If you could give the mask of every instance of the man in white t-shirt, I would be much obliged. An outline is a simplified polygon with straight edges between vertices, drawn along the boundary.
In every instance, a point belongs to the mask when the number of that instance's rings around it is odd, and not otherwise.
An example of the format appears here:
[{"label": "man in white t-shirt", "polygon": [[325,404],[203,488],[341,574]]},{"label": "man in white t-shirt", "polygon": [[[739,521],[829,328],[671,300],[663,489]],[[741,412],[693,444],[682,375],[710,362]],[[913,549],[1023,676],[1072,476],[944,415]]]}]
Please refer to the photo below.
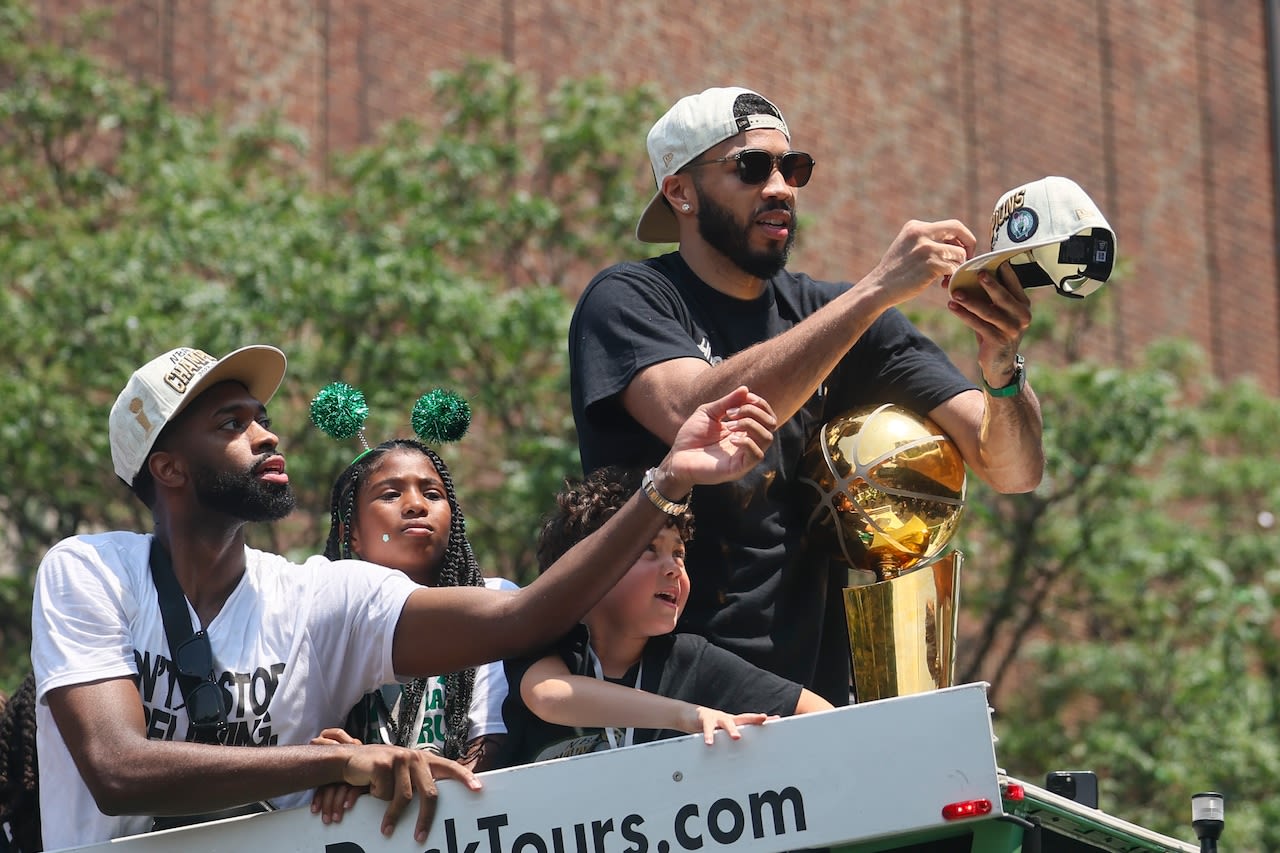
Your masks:
[{"label": "man in white t-shirt", "polygon": [[[153,512],[154,535],[121,531],[72,537],[53,546],[36,575],[32,656],[37,682],[38,753],[45,850],[98,842],[149,830],[152,816],[197,814],[267,799],[278,808],[302,805],[314,786],[337,781],[370,786],[373,795],[390,801],[382,827],[389,834],[410,800],[422,792],[414,838],[423,843],[434,811],[435,778],[454,778],[478,790],[474,775],[433,753],[382,745],[308,745],[324,727],[338,725],[360,695],[394,679],[448,672],[529,651],[562,635],[617,581],[665,522],[664,508],[701,484],[739,477],[761,459],[776,424],[767,403],[743,387],[698,409],[640,493],[602,529],[523,590],[419,587],[400,573],[354,561],[331,562],[316,556],[301,566],[245,545],[244,524],[283,518],[294,501],[265,406],[282,381],[287,360],[277,348],[251,345],[219,359],[187,346],[159,356],[134,372],[112,408],[108,427],[115,472]],[[206,632],[211,655],[171,654],[152,573],[153,553],[159,566],[170,562],[196,634],[191,649],[201,650]],[[191,695],[197,725],[192,725],[183,695]]]}]

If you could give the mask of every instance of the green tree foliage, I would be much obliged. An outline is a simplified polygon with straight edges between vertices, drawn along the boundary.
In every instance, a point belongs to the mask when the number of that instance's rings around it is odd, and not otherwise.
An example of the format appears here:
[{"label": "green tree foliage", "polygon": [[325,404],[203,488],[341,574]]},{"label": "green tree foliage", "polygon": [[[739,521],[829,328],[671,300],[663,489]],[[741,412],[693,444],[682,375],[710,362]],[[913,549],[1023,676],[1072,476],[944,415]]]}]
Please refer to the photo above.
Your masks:
[{"label": "green tree foliage", "polygon": [[[159,93],[106,72],[74,46],[42,43],[23,4],[0,0],[0,261],[3,316],[0,436],[0,562],[17,568],[0,582],[0,687],[12,687],[26,668],[31,573],[47,546],[72,532],[147,525],[144,511],[111,473],[105,413],[129,372],[143,359],[185,342],[220,353],[249,342],[277,343],[291,358],[290,375],[272,407],[301,507],[288,523],[252,528],[253,544],[303,555],[319,550],[327,525],[327,486],[358,448],[336,445],[308,424],[306,406],[317,389],[337,378],[365,390],[371,440],[407,433],[413,400],[434,386],[450,387],[468,396],[476,415],[471,434],[443,450],[456,475],[474,544],[487,571],[527,581],[535,529],[561,477],[579,467],[569,411],[564,342],[572,294],[598,266],[642,251],[629,234],[650,183],[636,144],[661,105],[649,89],[616,90],[603,80],[567,81],[543,93],[503,66],[477,63],[431,80],[436,102],[429,124],[405,121],[388,128],[379,142],[342,158],[319,187],[304,167],[305,142],[276,121],[230,130],[215,117],[176,114]],[[1184,838],[1190,792],[1213,787],[1227,792],[1232,844],[1238,849],[1280,849],[1280,809],[1268,792],[1280,769],[1276,735],[1280,673],[1276,628],[1278,546],[1272,511],[1280,498],[1273,437],[1280,433],[1280,404],[1247,383],[1221,386],[1202,374],[1195,351],[1167,344],[1134,369],[1108,367],[1080,357],[1108,299],[1105,290],[1085,303],[1038,302],[1031,369],[1046,412],[1047,477],[1030,496],[997,496],[975,484],[959,544],[966,552],[960,677],[991,680],[1003,765],[1031,781],[1047,769],[1096,769],[1108,810]],[[968,331],[950,350],[971,352]]]},{"label": "green tree foliage", "polygon": [[301,508],[287,523],[252,528],[252,543],[302,556],[319,550],[327,528],[328,486],[359,447],[337,445],[310,426],[306,410],[313,393],[337,378],[364,389],[372,410],[367,429],[371,441],[410,433],[409,414],[416,397],[434,387],[449,387],[467,396],[476,415],[469,435],[443,451],[457,479],[473,542],[487,572],[527,580],[538,521],[562,477],[579,469],[567,399],[565,339],[571,304],[566,294],[614,254],[642,201],[643,172],[623,143],[643,136],[637,117],[652,114],[657,103],[646,89],[615,91],[602,80],[569,81],[542,95],[504,66],[477,63],[430,81],[437,101],[429,129],[408,121],[392,126],[378,143],[337,163],[321,191],[304,169],[304,142],[276,121],[239,129],[172,111],[160,93],[104,71],[81,50],[40,42],[23,5],[0,1],[0,269],[4,269],[2,357],[16,369],[0,375],[0,440],[7,469],[0,501],[0,554],[18,570],[0,589],[5,659],[12,668],[0,686],[12,686],[26,662],[31,573],[49,544],[76,532],[117,527],[146,529],[145,512],[111,473],[105,412],[131,370],[148,357],[188,342],[218,354],[252,341],[278,344],[290,358],[290,374],[271,408]]},{"label": "green tree foliage", "polygon": [[972,497],[963,546],[968,558],[960,680],[989,679],[1002,766],[1033,782],[1052,769],[1093,769],[1100,775],[1103,809],[1177,837],[1188,838],[1190,794],[1211,788],[1227,793],[1232,847],[1244,850],[1280,849],[1280,810],[1267,790],[1280,768],[1277,740],[1276,606],[1280,596],[1280,545],[1270,513],[1280,499],[1280,468],[1274,456],[1280,404],[1248,381],[1222,386],[1205,373],[1202,354],[1183,343],[1154,346],[1143,365],[1126,372],[1088,361],[1055,370],[1037,368],[1034,380],[1046,413],[1047,479],[1032,495],[996,497],[980,487]]}]

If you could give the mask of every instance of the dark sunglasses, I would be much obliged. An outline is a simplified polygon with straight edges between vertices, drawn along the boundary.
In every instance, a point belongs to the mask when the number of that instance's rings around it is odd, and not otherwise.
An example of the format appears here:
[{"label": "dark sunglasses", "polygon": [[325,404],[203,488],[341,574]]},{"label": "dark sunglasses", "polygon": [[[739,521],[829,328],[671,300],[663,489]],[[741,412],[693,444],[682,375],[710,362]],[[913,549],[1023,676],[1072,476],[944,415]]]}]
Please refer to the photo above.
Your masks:
[{"label": "dark sunglasses", "polygon": [[228,727],[224,692],[213,679],[213,656],[207,631],[201,630],[179,645],[175,655],[175,664],[180,676],[198,680],[198,684],[186,693],[187,711],[192,726],[198,729],[222,735]]},{"label": "dark sunglasses", "polygon": [[788,185],[799,188],[805,186],[811,178],[813,169],[816,162],[809,154],[797,151],[788,151],[778,155],[762,149],[747,149],[730,156],[688,164],[683,168],[689,168],[734,161],[739,179],[746,185],[758,185],[764,183],[770,176],[776,166]]}]

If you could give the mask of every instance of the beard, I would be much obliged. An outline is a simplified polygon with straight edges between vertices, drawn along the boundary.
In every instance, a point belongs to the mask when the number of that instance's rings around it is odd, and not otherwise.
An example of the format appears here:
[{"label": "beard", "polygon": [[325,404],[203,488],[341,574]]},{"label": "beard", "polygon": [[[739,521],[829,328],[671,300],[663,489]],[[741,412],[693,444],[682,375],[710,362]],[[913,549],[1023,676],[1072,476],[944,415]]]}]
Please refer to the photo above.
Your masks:
[{"label": "beard", "polygon": [[[748,240],[748,226],[737,222],[730,211],[714,202],[694,183],[699,192],[699,203],[697,217],[699,233],[703,240],[727,258],[742,271],[758,279],[768,280],[785,268],[796,234],[796,227],[794,218],[786,240],[781,247],[759,250],[751,249]],[[792,211],[786,205],[774,203],[757,211],[756,216],[773,209]]]},{"label": "beard", "polygon": [[280,520],[291,513],[295,505],[295,498],[288,483],[264,483],[253,472],[260,460],[249,470],[236,472],[215,470],[206,466],[193,469],[193,483],[198,500],[207,509],[249,522],[266,522]]}]

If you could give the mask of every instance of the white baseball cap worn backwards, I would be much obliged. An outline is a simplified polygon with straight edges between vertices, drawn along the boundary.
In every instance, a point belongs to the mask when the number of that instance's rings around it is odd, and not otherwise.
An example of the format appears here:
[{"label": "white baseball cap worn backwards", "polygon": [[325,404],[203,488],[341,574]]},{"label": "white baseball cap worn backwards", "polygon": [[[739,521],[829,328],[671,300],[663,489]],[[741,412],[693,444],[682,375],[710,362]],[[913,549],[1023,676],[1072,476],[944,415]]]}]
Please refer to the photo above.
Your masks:
[{"label": "white baseball cap worn backwards", "polygon": [[991,223],[991,251],[968,260],[952,275],[949,285],[951,294],[961,290],[982,292],[976,275],[982,270],[994,270],[1007,260],[1023,287],[1053,286],[1062,296],[1081,298],[1093,292],[1106,282],[1113,270],[1116,253],[1115,235],[1102,213],[1079,185],[1066,177],[1050,176],[1019,187],[1004,194],[994,208]]},{"label": "white baseball cap worn backwards", "polygon": [[218,383],[231,380],[241,382],[255,398],[266,404],[275,393],[283,380],[287,363],[284,354],[275,347],[258,345],[240,348],[220,359],[192,347],[179,347],[152,360],[134,372],[111,408],[109,419],[109,437],[115,473],[131,487],[163,427],[204,391]]},{"label": "white baseball cap worn backwards", "polygon": [[[676,217],[664,200],[661,190],[664,180],[686,166],[701,154],[721,142],[747,130],[761,128],[779,130],[790,140],[788,127],[779,110],[769,101],[751,90],[739,87],[710,88],[680,99],[652,127],[647,136],[647,148],[658,189],[643,212],[636,229],[636,237],[643,242],[656,243],[676,242],[679,238]],[[748,112],[738,101],[745,96],[761,102],[772,108],[772,113]]]}]

